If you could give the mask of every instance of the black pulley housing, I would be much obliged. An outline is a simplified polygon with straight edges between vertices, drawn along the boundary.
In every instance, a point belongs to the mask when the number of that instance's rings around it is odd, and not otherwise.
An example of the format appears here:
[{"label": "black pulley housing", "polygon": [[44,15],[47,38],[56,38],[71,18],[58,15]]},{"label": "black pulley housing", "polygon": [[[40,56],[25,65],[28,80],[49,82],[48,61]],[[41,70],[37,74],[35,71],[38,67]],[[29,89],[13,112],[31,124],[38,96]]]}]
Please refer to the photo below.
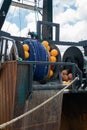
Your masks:
[{"label": "black pulley housing", "polygon": [[[67,62],[76,63],[80,69],[80,71],[81,69],[83,73],[84,62],[84,58],[83,55],[81,51],[78,47],[72,46],[74,47],[69,47],[65,52],[63,56],[63,62]],[[69,67],[69,71],[72,71],[70,69]]]}]

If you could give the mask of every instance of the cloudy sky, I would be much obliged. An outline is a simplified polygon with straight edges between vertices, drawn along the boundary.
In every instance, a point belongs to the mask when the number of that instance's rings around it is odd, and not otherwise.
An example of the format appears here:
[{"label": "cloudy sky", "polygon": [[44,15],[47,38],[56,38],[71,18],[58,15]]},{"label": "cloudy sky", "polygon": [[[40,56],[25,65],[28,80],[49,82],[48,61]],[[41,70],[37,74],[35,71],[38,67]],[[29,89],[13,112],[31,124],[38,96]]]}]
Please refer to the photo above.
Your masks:
[{"label": "cloudy sky", "polygon": [[[87,0],[53,0],[53,22],[55,23],[59,23],[60,25],[60,40],[63,41],[74,41],[87,40]],[[11,6],[9,10],[8,14],[6,18],[6,20],[2,28],[2,30],[6,31],[12,34],[13,35],[19,36],[20,35],[26,37],[29,30],[31,31],[35,31],[36,29],[36,20],[41,20],[42,16],[39,14],[35,13],[35,11],[25,10],[26,9],[21,9]],[[29,1],[29,4],[34,5],[34,0],[26,0],[24,1]],[[39,0],[39,5],[42,6],[42,0]],[[16,1],[18,0],[14,0]]]}]

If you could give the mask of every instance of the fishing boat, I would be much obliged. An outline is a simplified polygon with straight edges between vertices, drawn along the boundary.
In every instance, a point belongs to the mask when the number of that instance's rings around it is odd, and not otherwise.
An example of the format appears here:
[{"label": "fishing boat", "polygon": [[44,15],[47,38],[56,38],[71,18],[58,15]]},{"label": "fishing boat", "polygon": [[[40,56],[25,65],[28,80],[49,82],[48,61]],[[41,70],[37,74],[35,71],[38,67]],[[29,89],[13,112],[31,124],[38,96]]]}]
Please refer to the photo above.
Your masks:
[{"label": "fishing boat", "polygon": [[[52,22],[52,16],[53,0],[43,0],[43,8],[37,7],[38,11],[43,10],[42,21],[37,21],[37,34],[33,32],[29,32],[30,38],[24,37],[19,37],[13,36],[8,33],[1,30],[2,26],[4,22],[10,6],[11,5],[29,9],[36,9],[33,6],[10,0],[2,0],[0,10],[0,130],[11,130],[87,130],[87,124],[86,126],[87,116],[87,106],[86,102],[87,96],[87,41],[72,42],[60,41],[59,38],[59,31],[60,25]],[[61,56],[61,51],[58,47],[62,45],[63,46],[69,46],[64,52],[63,56]],[[55,41],[53,38],[53,29],[55,26]],[[83,52],[78,48],[83,47]]]}]

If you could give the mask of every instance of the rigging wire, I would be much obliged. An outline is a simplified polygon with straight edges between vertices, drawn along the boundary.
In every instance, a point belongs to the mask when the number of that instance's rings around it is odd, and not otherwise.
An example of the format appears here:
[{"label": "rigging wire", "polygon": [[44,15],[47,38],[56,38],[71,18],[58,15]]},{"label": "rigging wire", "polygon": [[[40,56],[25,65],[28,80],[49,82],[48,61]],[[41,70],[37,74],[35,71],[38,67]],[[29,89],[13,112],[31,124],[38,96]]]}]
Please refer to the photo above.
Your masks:
[{"label": "rigging wire", "polygon": [[[36,1],[38,0],[34,0],[34,2],[29,0],[22,0],[22,4],[24,1],[30,2],[34,4],[35,18],[35,23],[37,28],[37,22],[39,19],[39,14],[38,16],[39,12],[41,14],[38,9],[39,5],[39,3],[41,0]],[[13,19],[14,15],[15,17],[15,12],[17,8],[15,6],[13,13],[9,24],[8,25],[6,31],[8,31],[10,27],[11,24],[10,23],[12,23]],[[20,7],[19,9],[19,19],[20,33],[21,36],[21,26],[22,28],[21,23],[21,16]],[[18,0],[19,2],[21,1],[19,0]],[[19,32],[19,31],[18,30],[18,32]]]},{"label": "rigging wire", "polygon": [[[38,8],[40,4],[39,4],[41,0],[38,0]],[[40,10],[38,10],[39,14],[41,14],[42,17],[42,14]]]},{"label": "rigging wire", "polygon": [[35,19],[36,29],[37,27],[37,21],[39,20],[38,9],[37,4],[37,0],[34,0],[35,4],[35,9],[34,7],[35,15]]},{"label": "rigging wire", "polygon": [[20,7],[19,10],[19,23],[20,33],[20,37],[21,35],[21,16]]},{"label": "rigging wire", "polygon": [[15,16],[16,8],[15,6],[14,8],[13,13],[12,17],[13,16],[12,18],[11,16],[11,19],[7,27],[6,31],[7,33],[9,29],[11,24],[9,24],[13,21],[13,17]]}]

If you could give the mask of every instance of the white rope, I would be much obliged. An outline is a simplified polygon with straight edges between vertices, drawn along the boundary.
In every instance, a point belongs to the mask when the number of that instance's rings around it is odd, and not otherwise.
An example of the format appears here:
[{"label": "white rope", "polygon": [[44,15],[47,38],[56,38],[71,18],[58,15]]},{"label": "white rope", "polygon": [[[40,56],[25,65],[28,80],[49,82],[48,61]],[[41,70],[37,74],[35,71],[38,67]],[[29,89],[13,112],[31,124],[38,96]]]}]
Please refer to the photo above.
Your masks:
[{"label": "white rope", "polygon": [[78,80],[78,77],[76,77],[73,81],[69,82],[71,83],[69,84],[62,89],[54,95],[46,100],[46,101],[43,102],[39,105],[32,109],[27,112],[26,112],[23,114],[7,122],[0,125],[0,129],[1,129],[11,124],[16,122],[17,121],[30,114],[43,106],[52,100],[60,94],[66,89],[70,86],[77,80]]}]

